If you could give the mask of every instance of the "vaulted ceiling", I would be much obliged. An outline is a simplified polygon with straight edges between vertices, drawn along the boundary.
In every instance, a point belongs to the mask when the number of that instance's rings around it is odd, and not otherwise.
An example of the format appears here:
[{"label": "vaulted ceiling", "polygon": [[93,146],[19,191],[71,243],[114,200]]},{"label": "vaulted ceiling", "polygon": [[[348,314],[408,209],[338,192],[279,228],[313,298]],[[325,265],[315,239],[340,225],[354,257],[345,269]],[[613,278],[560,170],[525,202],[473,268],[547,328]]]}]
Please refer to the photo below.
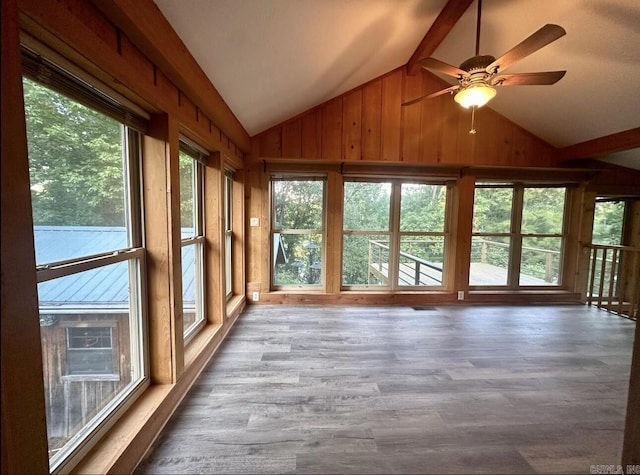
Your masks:
[{"label": "vaulted ceiling", "polygon": [[[462,0],[154,0],[249,134],[253,135],[407,63],[446,5],[471,3],[431,55],[455,66],[474,55],[477,3]],[[556,147],[572,146],[640,127],[640,2],[636,0],[484,0],[482,4],[480,53],[498,57],[548,22],[560,25],[568,32],[565,36],[513,65],[508,72],[567,70],[567,75],[553,86],[501,87],[490,107]],[[640,147],[598,157],[640,170]],[[456,79],[441,76],[453,85]]]}]

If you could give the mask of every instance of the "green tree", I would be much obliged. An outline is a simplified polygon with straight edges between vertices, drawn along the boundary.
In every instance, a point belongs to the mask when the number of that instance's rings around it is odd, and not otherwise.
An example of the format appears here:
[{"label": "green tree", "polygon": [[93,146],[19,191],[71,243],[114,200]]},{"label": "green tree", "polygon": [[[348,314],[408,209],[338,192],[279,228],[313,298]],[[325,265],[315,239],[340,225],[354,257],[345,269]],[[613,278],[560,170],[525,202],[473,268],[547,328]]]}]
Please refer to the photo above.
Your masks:
[{"label": "green tree", "polygon": [[609,245],[618,245],[622,244],[622,230],[624,217],[625,205],[625,201],[606,201],[604,202],[597,202],[594,211],[594,221],[592,242],[596,244]]},{"label": "green tree", "polygon": [[324,227],[323,214],[325,181],[312,179],[293,179],[274,180],[272,184],[273,190],[274,228],[278,230],[287,230],[292,232],[274,235],[274,239],[280,239],[284,247],[287,258],[287,263],[275,264],[273,278],[275,285],[292,285],[315,284],[320,283],[322,260],[322,234],[305,232],[314,230],[321,231]]},{"label": "green tree", "polygon": [[125,222],[122,138],[123,126],[117,122],[29,79],[25,79],[23,83],[25,103],[34,224],[39,225],[124,226]]}]

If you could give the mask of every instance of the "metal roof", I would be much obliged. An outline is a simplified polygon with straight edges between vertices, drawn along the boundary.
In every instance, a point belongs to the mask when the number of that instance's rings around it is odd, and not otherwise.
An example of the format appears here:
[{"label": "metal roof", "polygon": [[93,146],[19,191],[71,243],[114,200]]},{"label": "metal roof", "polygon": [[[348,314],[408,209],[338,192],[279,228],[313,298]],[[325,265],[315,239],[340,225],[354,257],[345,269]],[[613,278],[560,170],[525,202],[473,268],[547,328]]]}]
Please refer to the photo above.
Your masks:
[{"label": "metal roof", "polygon": [[[65,309],[100,308],[105,310],[126,307],[129,297],[128,262],[122,262],[67,276],[38,284],[38,295],[41,307]],[[126,229],[122,227],[52,226],[34,226],[36,261],[38,265],[83,256],[87,256],[128,247]],[[194,246],[182,247],[183,277],[183,299],[186,303],[195,301],[194,256]],[[193,230],[182,229],[182,238],[193,235]]]}]

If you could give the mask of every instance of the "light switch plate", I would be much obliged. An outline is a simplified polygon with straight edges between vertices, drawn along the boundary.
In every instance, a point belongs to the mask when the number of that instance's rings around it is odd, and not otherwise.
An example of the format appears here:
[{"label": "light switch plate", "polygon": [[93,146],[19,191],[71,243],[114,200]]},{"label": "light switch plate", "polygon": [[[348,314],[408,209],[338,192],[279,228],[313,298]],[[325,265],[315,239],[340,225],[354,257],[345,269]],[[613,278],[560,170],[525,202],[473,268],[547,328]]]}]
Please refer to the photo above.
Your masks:
[{"label": "light switch plate", "polygon": [[256,217],[251,217],[250,220],[250,226],[253,227],[259,227],[260,225],[260,219]]}]

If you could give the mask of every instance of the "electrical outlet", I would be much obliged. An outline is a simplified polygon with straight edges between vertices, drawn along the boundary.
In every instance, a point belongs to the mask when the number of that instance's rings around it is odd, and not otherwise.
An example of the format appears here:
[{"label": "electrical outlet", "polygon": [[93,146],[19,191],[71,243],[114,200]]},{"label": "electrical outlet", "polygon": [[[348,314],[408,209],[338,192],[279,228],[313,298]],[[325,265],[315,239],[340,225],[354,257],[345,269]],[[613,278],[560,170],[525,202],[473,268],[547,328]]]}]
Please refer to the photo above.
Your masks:
[{"label": "electrical outlet", "polygon": [[259,292],[253,292],[252,295],[252,301],[256,302],[259,301]]},{"label": "electrical outlet", "polygon": [[458,300],[464,300],[464,291],[458,291]]}]

